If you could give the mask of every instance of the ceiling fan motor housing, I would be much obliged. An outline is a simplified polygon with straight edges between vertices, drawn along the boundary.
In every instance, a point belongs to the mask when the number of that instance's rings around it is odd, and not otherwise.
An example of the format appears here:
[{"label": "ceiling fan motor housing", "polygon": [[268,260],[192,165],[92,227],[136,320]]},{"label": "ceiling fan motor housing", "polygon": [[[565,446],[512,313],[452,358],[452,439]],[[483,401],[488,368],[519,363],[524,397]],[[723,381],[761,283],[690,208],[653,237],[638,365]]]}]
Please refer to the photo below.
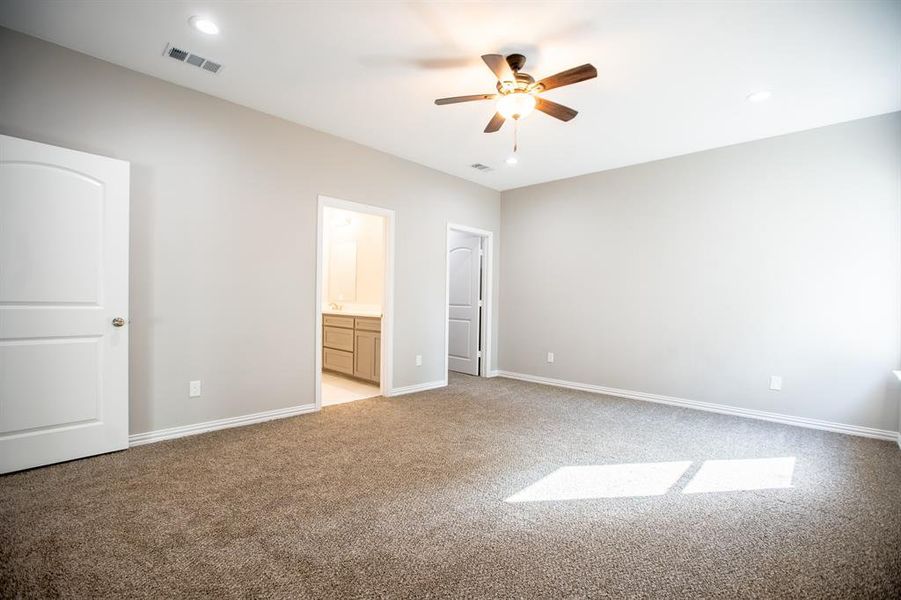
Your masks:
[{"label": "ceiling fan motor housing", "polygon": [[510,68],[515,72],[517,72],[522,69],[526,61],[526,57],[521,54],[511,54],[506,57],[506,60]]},{"label": "ceiling fan motor housing", "polygon": [[503,81],[498,81],[496,86],[499,92],[503,94],[511,93],[516,91],[527,92],[534,84],[534,78],[526,73],[514,72],[515,81],[511,82]]}]

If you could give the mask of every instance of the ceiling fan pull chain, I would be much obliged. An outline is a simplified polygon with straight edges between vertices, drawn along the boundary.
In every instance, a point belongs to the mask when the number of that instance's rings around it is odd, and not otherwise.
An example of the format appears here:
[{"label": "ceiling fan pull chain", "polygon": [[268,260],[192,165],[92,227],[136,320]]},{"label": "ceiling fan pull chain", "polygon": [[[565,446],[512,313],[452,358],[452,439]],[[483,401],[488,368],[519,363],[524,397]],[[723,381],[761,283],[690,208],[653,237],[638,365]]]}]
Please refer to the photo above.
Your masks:
[{"label": "ceiling fan pull chain", "polygon": [[518,149],[518,119],[514,119],[514,143],[513,152],[515,155]]}]

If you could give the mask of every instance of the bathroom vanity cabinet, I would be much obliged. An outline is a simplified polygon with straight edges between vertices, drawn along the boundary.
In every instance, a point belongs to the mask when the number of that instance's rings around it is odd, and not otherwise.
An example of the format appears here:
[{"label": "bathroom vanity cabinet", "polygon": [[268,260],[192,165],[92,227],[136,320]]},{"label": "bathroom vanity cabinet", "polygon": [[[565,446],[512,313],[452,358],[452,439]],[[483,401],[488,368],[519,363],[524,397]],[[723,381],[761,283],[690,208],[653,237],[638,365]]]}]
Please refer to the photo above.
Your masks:
[{"label": "bathroom vanity cabinet", "polygon": [[341,313],[343,314],[323,314],[323,369],[347,375],[379,384],[381,358],[380,353],[381,331],[381,318]]}]

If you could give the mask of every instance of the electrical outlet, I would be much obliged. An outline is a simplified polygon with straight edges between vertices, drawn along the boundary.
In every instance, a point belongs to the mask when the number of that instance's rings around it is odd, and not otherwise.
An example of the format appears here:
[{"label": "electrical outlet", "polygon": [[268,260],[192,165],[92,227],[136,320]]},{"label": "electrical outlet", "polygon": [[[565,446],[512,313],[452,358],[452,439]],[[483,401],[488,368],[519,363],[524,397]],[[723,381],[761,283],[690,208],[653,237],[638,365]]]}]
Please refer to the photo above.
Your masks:
[{"label": "electrical outlet", "polygon": [[415,365],[418,366],[422,366],[422,355],[416,355],[415,358]]},{"label": "electrical outlet", "polygon": [[189,381],[189,397],[197,397],[201,396],[201,381],[199,380]]},{"label": "electrical outlet", "polygon": [[548,352],[547,355],[547,362],[550,363],[554,363],[554,353],[552,352]]},{"label": "electrical outlet", "polygon": [[771,376],[769,389],[774,391],[778,391],[782,390],[782,376]]}]

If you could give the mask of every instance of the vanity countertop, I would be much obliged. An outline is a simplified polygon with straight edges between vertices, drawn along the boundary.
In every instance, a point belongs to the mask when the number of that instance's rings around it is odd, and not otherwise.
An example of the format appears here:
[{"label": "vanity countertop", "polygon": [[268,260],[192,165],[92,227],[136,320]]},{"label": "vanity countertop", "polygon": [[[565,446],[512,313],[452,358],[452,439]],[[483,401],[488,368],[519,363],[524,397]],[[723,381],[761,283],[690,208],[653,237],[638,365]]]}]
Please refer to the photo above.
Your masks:
[{"label": "vanity countertop", "polygon": [[346,310],[322,309],[322,314],[327,315],[334,315],[356,317],[362,317],[381,318],[382,316],[381,312],[360,309]]}]

